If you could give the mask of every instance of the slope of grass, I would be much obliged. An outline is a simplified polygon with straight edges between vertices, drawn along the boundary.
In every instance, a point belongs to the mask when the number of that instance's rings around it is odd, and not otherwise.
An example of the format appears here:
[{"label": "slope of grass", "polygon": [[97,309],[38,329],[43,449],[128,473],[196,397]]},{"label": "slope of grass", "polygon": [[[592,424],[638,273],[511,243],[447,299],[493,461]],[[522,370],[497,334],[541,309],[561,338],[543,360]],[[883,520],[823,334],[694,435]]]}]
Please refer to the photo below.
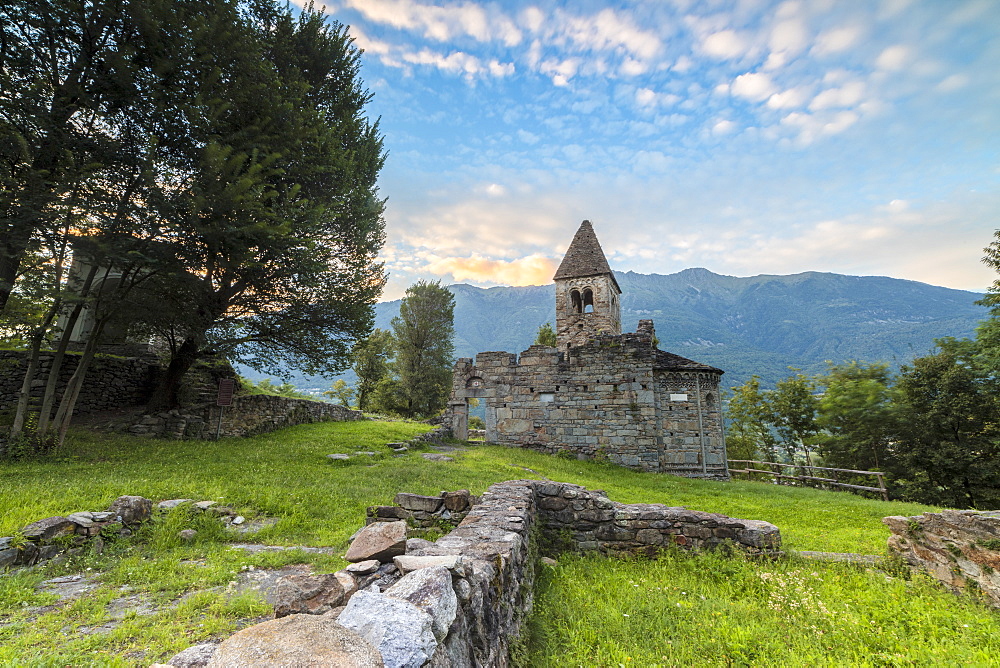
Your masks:
[{"label": "slope of grass", "polygon": [[[33,520],[80,510],[102,510],[120,494],[137,494],[157,500],[179,498],[220,501],[248,517],[277,517],[279,522],[259,532],[252,540],[279,545],[331,546],[340,552],[363,521],[367,505],[389,503],[399,490],[425,494],[464,488],[478,494],[495,482],[517,478],[548,478],[606,490],[612,499],[624,502],[656,502],[772,522],[781,528],[787,548],[882,554],[889,533],[879,520],[889,514],[915,514],[932,508],[910,504],[880,502],[851,495],[749,482],[717,483],[635,472],[603,464],[564,459],[522,450],[479,446],[457,454],[454,462],[429,462],[414,451],[396,458],[385,443],[407,439],[427,429],[425,425],[396,422],[356,422],[306,425],[252,438],[211,441],[169,441],[77,432],[56,461],[0,463],[0,536],[9,535]],[[144,529],[135,539],[109,544],[103,554],[85,554],[61,565],[51,565],[0,578],[0,665],[146,665],[205,638],[218,637],[267,612],[267,606],[253,597],[235,596],[225,589],[241,570],[308,561],[327,573],[343,566],[342,558],[296,552],[248,554],[225,545],[236,537],[210,528],[183,508]],[[99,586],[75,603],[38,611],[37,607],[52,604],[51,596],[35,588],[41,581],[59,574],[96,572]],[[543,610],[553,610],[576,586],[574,576],[590,587],[609,576],[606,572],[565,569],[568,579],[550,578],[540,599]],[[111,631],[101,631],[111,620],[108,603],[124,593],[161,604],[154,613],[128,615]],[[537,638],[532,663],[542,665],[579,640]],[[564,624],[600,639],[605,635],[601,623],[570,619]],[[615,665],[617,654],[577,655],[583,665]],[[175,536],[180,527],[199,528],[199,540],[183,545]],[[344,462],[330,463],[326,454],[373,451]],[[747,595],[761,603],[759,586]]]}]

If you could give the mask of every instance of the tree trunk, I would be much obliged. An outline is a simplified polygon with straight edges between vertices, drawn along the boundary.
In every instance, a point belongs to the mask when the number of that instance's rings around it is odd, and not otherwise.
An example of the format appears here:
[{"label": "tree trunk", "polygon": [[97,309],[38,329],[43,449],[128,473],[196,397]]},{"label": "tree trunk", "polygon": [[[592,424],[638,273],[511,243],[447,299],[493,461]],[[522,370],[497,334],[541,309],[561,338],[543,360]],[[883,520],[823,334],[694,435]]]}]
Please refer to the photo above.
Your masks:
[{"label": "tree trunk", "polygon": [[188,335],[172,356],[165,372],[158,382],[156,387],[148,404],[149,409],[153,411],[170,409],[179,406],[178,395],[183,377],[197,361],[200,352],[197,338]]},{"label": "tree trunk", "polygon": [[42,323],[35,331],[32,336],[32,341],[27,366],[21,388],[18,395],[18,400],[14,418],[10,432],[11,438],[19,435],[23,430],[29,410],[31,387],[39,366],[40,350],[43,339],[60,307],[60,302],[57,298],[49,309]]},{"label": "tree trunk", "polygon": [[67,348],[71,338],[72,332],[83,310],[83,303],[82,298],[86,296],[98,271],[95,265],[90,270],[78,295],[79,299],[68,318],[57,349],[53,358],[42,400],[36,432],[40,437],[48,430],[55,399],[56,388]]},{"label": "tree trunk", "polygon": [[82,356],[74,372],[67,385],[52,425],[53,429],[57,430],[56,448],[61,447],[64,442],[66,434],[71,423],[76,403],[81,391],[87,372],[96,352],[99,340],[107,318],[96,323],[94,330],[89,338]]}]

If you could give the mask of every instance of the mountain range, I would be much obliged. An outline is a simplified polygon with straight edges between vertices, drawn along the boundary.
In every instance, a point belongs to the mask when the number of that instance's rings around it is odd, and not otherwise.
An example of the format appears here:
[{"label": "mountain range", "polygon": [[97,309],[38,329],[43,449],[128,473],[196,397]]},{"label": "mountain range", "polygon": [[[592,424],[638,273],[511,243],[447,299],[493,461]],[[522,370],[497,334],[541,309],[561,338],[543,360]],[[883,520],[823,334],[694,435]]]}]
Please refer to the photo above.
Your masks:
[{"label": "mountain range", "polygon": [[[615,272],[623,293],[621,299],[623,331],[634,331],[639,319],[653,319],[661,349],[724,369],[723,387],[739,385],[756,373],[767,387],[790,373],[789,366],[810,374],[824,371],[827,361],[840,362],[849,360],[880,361],[896,367],[931,351],[936,337],[971,337],[978,322],[986,316],[986,309],[974,303],[982,294],[886,277],[863,277],[817,272],[746,277],[723,276],[698,267],[667,275]],[[465,284],[448,286],[455,296],[455,356],[473,358],[478,351],[522,352],[532,343],[541,324],[554,321],[554,285],[481,288]],[[376,326],[387,330],[401,303],[397,300],[376,304]],[[290,381],[304,389],[328,389],[331,380],[293,376]],[[263,377],[250,371],[249,378]]]}]

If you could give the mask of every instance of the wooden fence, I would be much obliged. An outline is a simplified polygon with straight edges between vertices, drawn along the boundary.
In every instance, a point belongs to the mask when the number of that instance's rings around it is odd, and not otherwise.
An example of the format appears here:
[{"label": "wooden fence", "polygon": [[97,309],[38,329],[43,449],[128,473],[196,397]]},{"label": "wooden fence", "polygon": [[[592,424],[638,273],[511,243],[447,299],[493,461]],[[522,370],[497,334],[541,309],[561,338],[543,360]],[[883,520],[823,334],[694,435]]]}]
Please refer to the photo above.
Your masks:
[{"label": "wooden fence", "polygon": [[[794,464],[788,464],[750,460],[734,460],[729,460],[730,474],[761,474],[772,476],[777,484],[788,484],[793,480],[804,486],[823,487],[831,486],[880,493],[885,502],[889,500],[883,472],[865,471]],[[874,476],[878,485],[877,487],[845,483],[838,480],[838,473]],[[742,463],[745,468],[735,468]],[[819,475],[815,472],[826,472]],[[792,472],[785,472],[790,468]],[[772,467],[767,469],[762,467]]]}]

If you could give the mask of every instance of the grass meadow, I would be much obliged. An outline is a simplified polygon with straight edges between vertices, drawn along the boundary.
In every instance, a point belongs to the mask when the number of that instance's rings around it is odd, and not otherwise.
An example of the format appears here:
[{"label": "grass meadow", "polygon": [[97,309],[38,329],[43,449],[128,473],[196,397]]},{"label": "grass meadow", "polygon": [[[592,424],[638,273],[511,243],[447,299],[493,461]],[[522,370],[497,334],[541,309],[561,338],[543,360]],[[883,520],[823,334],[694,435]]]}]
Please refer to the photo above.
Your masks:
[{"label": "grass meadow", "polygon": [[[600,463],[575,461],[522,450],[479,446],[457,453],[455,462],[430,462],[414,451],[396,458],[385,445],[427,430],[425,425],[401,422],[357,422],[305,425],[247,439],[171,441],[76,431],[55,460],[0,463],[0,536],[12,534],[38,518],[104,508],[121,494],[219,501],[247,517],[279,518],[252,538],[253,542],[290,546],[332,546],[341,555],[369,505],[389,503],[398,490],[426,494],[465,488],[477,494],[494,482],[515,478],[548,478],[606,490],[612,499],[624,502],[656,502],[772,522],[780,527],[790,558],[762,563],[720,556],[666,553],[659,560],[621,562],[567,555],[541,572],[536,606],[515,658],[523,666],[843,665],[996,665],[1000,650],[1000,613],[971,600],[951,596],[926,579],[892,566],[880,569],[805,561],[793,553],[806,550],[884,554],[888,530],[879,522],[884,515],[913,515],[932,507],[867,499],[846,493],[782,487],[756,482],[717,483],[635,472]],[[250,554],[227,545],[238,538],[207,517],[181,507],[129,539],[110,543],[102,554],[83,554],[62,565],[37,567],[0,577],[0,665],[80,665],[147,666],[199,641],[223,635],[269,612],[266,604],[251,594],[234,594],[229,585],[242,570],[311,562],[317,570],[331,572],[345,565],[339,557],[296,551]],[[54,596],[36,587],[43,580],[65,574],[88,574],[93,588],[72,602],[57,604]],[[331,464],[326,454],[375,451],[375,455]],[[176,535],[181,527],[200,530],[196,541],[182,544]]]}]

